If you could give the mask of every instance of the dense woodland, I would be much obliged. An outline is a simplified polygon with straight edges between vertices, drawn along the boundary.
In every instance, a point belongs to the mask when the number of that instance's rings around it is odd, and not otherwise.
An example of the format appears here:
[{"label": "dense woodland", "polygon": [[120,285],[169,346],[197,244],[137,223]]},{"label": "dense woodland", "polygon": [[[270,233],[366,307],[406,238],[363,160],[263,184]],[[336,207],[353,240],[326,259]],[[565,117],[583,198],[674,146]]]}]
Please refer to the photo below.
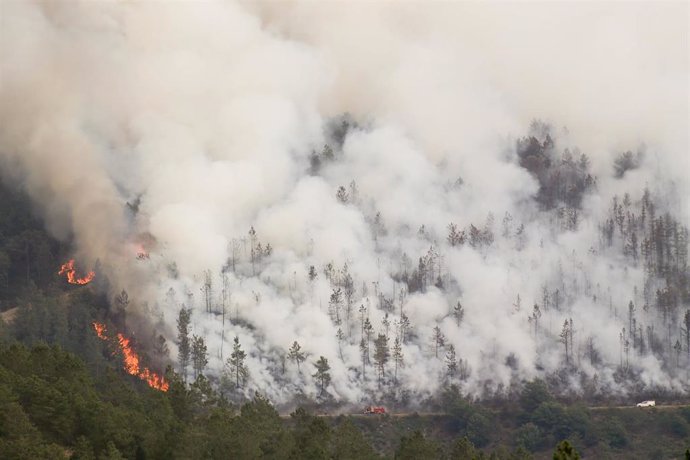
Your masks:
[{"label": "dense woodland", "polygon": [[[647,189],[637,201],[628,195],[612,197],[609,217],[599,225],[600,240],[592,243],[591,253],[614,254],[630,266],[644,268],[644,283],[631,293],[626,313],[621,315],[620,354],[616,378],[632,389],[627,398],[608,394],[577,369],[584,358],[594,365],[601,361],[593,337],[575,350],[572,334],[581,333],[568,314],[572,300],[583,292],[596,303],[612,303],[604,288],[592,280],[576,287],[566,275],[556,285],[545,285],[527,320],[546,346],[562,347],[562,369],[543,380],[519,383],[499,391],[489,387],[482,401],[464,394],[462,384],[472,371],[438,326],[432,330],[429,354],[444,363],[443,390],[410,408],[409,395],[398,381],[398,368],[404,365],[403,344],[419,336],[405,312],[405,296],[430,289],[453,292],[453,282],[441,263],[443,249],[459,247],[490,248],[499,239],[511,241],[519,252],[525,227],[507,214],[498,229],[492,215],[485,224],[462,227],[450,222],[442,242],[414,258],[403,253],[393,275],[398,285],[393,296],[375,286],[376,307],[360,302],[369,295],[349,269],[328,262],[308,269],[309,280],[326,277],[333,288],[327,305],[340,343],[358,342],[361,352],[361,378],[374,382],[380,390],[376,398],[394,412],[408,412],[410,416],[347,416],[363,410],[334,401],[328,392],[331,379],[329,360],[323,356],[309,356],[297,341],[287,344],[273,369],[295,366],[316,389],[316,398],[298,391],[290,404],[275,405],[251,387],[252,376],[245,363],[249,353],[237,337],[227,337],[226,366],[220,376],[207,372],[209,350],[204,339],[191,329],[192,315],[211,315],[219,321],[247,325],[226,310],[226,289],[215,289],[215,274],[206,273],[200,308],[193,309],[170,293],[169,300],[179,306],[174,354],[157,325],[150,326],[150,336],[134,338],[143,363],[164,373],[170,388],[165,392],[152,389],[123,369],[123,357],[115,342],[97,337],[94,322],[122,331],[131,300],[125,290],[108,300],[106,279],[81,288],[69,285],[55,272],[70,255],[70,247],[51,238],[25,196],[4,184],[0,190],[0,458],[142,459],[147,458],[484,458],[507,459],[548,458],[578,458],[572,448],[596,458],[672,458],[678,458],[689,445],[690,408],[640,410],[587,408],[652,395],[647,387],[636,390],[637,360],[651,354],[660,358],[669,374],[684,372],[690,362],[690,278],[687,262],[688,230],[668,212],[662,212]],[[532,135],[517,141],[518,162],[539,180],[538,204],[565,231],[577,227],[583,197],[598,185],[588,170],[588,157],[578,152],[555,152],[549,132],[535,124]],[[251,250],[242,252],[240,240],[223,273],[258,273],[273,249],[250,228],[245,239]],[[563,312],[563,328],[553,337],[539,323],[542,310]],[[338,158],[337,131],[334,146],[312,156],[311,174]],[[615,160],[615,174],[621,177],[641,160],[626,152]],[[355,182],[334,191],[344,206],[358,199]],[[592,392],[570,394],[563,382],[577,375]],[[385,236],[386,228],[381,215],[374,212],[370,224],[375,235]],[[459,326],[465,319],[465,308],[458,300],[448,314]],[[367,309],[378,308],[388,312],[382,324],[372,325]],[[680,395],[657,388],[653,394],[676,400]],[[422,225],[418,237],[431,239]],[[522,308],[519,292],[512,308]]]}]

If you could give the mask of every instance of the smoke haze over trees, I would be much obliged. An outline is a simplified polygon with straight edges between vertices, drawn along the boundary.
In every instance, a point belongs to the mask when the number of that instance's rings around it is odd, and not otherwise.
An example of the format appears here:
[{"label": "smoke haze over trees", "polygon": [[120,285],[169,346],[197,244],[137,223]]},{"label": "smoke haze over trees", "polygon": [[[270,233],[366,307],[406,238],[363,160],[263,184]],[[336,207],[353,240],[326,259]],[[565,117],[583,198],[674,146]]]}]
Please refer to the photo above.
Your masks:
[{"label": "smoke haze over trees", "polygon": [[[661,391],[687,395],[690,354],[688,95],[688,4],[593,4],[315,3],[76,3],[6,2],[1,7],[0,166],[4,182],[29,194],[32,208],[55,238],[69,245],[80,266],[97,271],[93,287],[112,299],[110,321],[137,334],[188,382],[203,376],[236,399],[251,398],[257,389],[274,402],[289,402],[298,395],[345,403],[387,398],[404,404],[427,399],[451,383],[477,398],[504,395],[525,380],[544,377],[564,393],[605,396]],[[28,233],[15,237],[0,250],[0,288],[27,276],[39,284],[60,267],[56,251]],[[3,219],[2,234],[12,232],[12,218]],[[4,291],[7,302],[17,293]]]}]

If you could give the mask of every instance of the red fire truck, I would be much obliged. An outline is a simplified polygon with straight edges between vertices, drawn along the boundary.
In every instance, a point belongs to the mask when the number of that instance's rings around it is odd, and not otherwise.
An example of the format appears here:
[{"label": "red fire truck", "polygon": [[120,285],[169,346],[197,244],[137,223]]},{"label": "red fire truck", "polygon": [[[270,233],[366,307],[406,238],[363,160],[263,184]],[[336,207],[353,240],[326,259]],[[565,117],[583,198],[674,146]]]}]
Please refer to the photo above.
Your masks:
[{"label": "red fire truck", "polygon": [[384,414],[386,413],[386,409],[382,406],[367,406],[364,411],[364,414]]}]

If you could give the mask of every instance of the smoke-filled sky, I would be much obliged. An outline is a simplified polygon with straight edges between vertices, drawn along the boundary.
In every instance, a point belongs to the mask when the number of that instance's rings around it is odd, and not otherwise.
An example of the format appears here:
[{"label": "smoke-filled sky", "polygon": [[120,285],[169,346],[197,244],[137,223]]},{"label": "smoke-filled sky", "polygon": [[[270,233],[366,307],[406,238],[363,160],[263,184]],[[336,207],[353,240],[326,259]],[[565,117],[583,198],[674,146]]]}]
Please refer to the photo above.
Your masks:
[{"label": "smoke-filled sky", "polygon": [[[83,268],[99,262],[114,291],[127,288],[136,309],[169,338],[174,359],[175,320],[182,303],[193,308],[193,334],[205,336],[210,352],[209,373],[218,376],[233,336],[237,335],[249,356],[250,386],[284,402],[298,389],[314,395],[311,365],[321,354],[331,362],[333,381],[329,391],[336,399],[355,401],[377,386],[373,367],[361,383],[359,306],[365,304],[376,333],[384,330],[377,292],[397,300],[390,322],[399,321],[399,284],[393,280],[406,253],[412,270],[432,244],[441,255],[440,269],[449,287],[408,294],[403,305],[414,332],[403,348],[405,366],[399,372],[402,385],[421,395],[434,392],[443,381],[444,359],[433,359],[432,330],[437,324],[471,370],[464,389],[477,394],[488,379],[495,385],[557,369],[563,358],[557,336],[564,317],[573,317],[581,347],[588,336],[596,338],[605,362],[599,369],[583,363],[584,371],[615,387],[611,376],[619,359],[619,334],[634,287],[643,285],[643,269],[589,250],[599,242],[598,228],[615,193],[639,200],[645,184],[683,224],[690,223],[688,133],[688,4],[684,2],[479,3],[475,2],[34,2],[9,0],[0,4],[0,163],[3,175],[28,193],[54,236],[72,243]],[[526,134],[534,117],[554,124],[559,149],[577,147],[589,156],[598,190],[584,199],[578,230],[556,233],[533,200],[539,184],[515,159],[515,139]],[[527,319],[532,304],[540,301],[542,286],[560,284],[557,273],[572,281],[584,275],[617,303],[614,313],[583,294],[574,296],[567,312],[545,312],[542,336],[535,339]],[[331,261],[338,271],[347,262],[356,290],[353,312],[340,347],[327,309],[332,287],[322,269]],[[497,241],[489,248],[451,248],[446,241],[448,224],[484,226],[491,212]],[[214,309],[222,303],[221,270],[235,254],[236,268],[227,273],[226,303],[232,325],[204,312],[204,270],[212,273]],[[681,389],[681,383],[653,356],[638,357],[643,383]],[[619,152],[645,150],[643,165],[616,180],[611,163]],[[289,363],[283,376],[279,358],[295,340],[310,354],[302,374]],[[504,213],[525,226],[526,241],[518,251],[512,237],[499,238]],[[270,243],[273,253],[251,267],[248,230],[253,226],[262,245]],[[348,132],[341,147],[328,128],[345,112],[360,126]],[[309,157],[329,143],[337,157],[312,175]],[[357,196],[342,204],[336,197],[337,189],[356,181]],[[460,327],[449,314],[459,299],[467,311]],[[148,261],[135,258],[141,244],[152,254]],[[306,273],[312,264],[320,276],[311,284]],[[517,369],[504,364],[510,352],[518,359]],[[523,300],[523,312],[513,311],[517,293]],[[378,212],[386,232],[373,223]],[[125,204],[140,201],[137,213]]]}]

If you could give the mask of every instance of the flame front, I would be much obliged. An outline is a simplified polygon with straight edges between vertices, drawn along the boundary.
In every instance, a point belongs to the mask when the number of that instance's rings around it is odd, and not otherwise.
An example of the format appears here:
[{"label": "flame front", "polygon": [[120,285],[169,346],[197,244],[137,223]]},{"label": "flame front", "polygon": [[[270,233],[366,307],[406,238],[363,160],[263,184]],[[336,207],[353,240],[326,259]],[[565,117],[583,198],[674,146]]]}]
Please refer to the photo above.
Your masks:
[{"label": "flame front", "polygon": [[118,342],[124,358],[124,367],[127,372],[132,375],[140,375],[139,359],[138,355],[134,352],[130,344],[130,340],[126,338],[119,332],[117,335]]},{"label": "flame front", "polygon": [[[124,362],[123,367],[126,372],[139,378],[147,382],[150,387],[166,392],[169,387],[168,382],[161,376],[147,368],[140,366],[140,359],[138,355],[131,346],[131,340],[127,338],[122,334],[118,332],[117,337],[118,345],[123,355]],[[105,340],[109,339],[105,333],[106,329],[105,325],[101,323],[93,323],[94,328],[99,338]]]},{"label": "flame front", "polygon": [[93,271],[88,272],[87,275],[81,278],[77,277],[76,272],[74,268],[75,260],[71,258],[68,262],[62,265],[57,275],[65,275],[67,279],[68,283],[73,284],[79,285],[83,285],[87,284],[92,281],[95,277],[95,272]]},{"label": "flame front", "polygon": [[94,328],[98,337],[102,340],[107,340],[106,331],[106,326],[103,324],[94,322],[93,325]]}]

